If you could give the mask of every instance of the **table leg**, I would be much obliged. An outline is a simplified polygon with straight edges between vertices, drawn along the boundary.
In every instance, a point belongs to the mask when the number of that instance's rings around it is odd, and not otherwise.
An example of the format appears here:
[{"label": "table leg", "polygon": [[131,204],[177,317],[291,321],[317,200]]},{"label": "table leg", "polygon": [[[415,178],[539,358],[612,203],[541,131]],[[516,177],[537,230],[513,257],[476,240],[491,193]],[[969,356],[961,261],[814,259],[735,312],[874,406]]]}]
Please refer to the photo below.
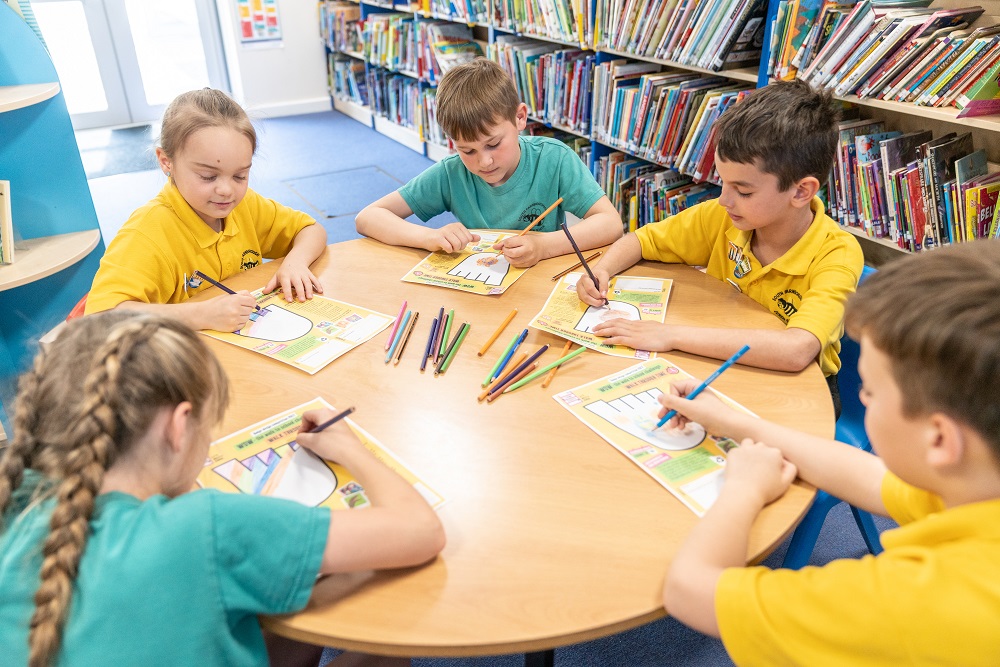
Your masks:
[{"label": "table leg", "polygon": [[526,653],[524,663],[525,667],[554,667],[554,649],[545,651],[533,653]]}]

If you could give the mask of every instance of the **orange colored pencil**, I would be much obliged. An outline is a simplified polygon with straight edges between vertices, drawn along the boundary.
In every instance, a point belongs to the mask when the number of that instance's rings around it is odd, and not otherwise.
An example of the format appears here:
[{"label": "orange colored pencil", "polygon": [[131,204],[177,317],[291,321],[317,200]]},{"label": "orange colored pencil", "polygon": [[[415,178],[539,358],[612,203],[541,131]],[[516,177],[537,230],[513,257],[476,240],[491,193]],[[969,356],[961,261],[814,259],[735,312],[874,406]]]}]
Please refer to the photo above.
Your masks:
[{"label": "orange colored pencil", "polygon": [[[549,372],[542,384],[542,388],[546,388],[550,383],[556,374],[559,367],[557,365]],[[569,351],[573,341],[567,341],[560,355],[559,354],[560,358],[565,356]]]},{"label": "orange colored pencil", "polygon": [[[570,272],[582,266],[582,262],[577,262],[577,263],[557,274],[552,277],[551,280],[555,281],[561,278]],[[603,251],[598,251],[585,259],[589,263],[600,256]]]},{"label": "orange colored pencil", "polygon": [[[499,376],[494,378],[479,396],[477,400],[481,402],[488,396],[490,391],[498,384],[507,380],[507,376]],[[515,361],[511,368],[516,368],[521,364],[525,362],[528,356],[528,353],[522,353],[520,357]]]},{"label": "orange colored pencil", "polygon": [[518,310],[515,307],[498,327],[496,330],[484,345],[478,353],[478,356],[483,356],[488,350],[498,337],[517,314]]},{"label": "orange colored pencil", "polygon": [[532,372],[538,367],[538,363],[534,362],[515,376],[510,378],[500,387],[494,393],[487,396],[486,401],[490,403],[503,394],[503,388],[518,381]]},{"label": "orange colored pencil", "polygon": [[518,236],[522,236],[528,232],[560,204],[563,202],[563,198],[560,197],[537,217],[531,224],[519,233]]}]

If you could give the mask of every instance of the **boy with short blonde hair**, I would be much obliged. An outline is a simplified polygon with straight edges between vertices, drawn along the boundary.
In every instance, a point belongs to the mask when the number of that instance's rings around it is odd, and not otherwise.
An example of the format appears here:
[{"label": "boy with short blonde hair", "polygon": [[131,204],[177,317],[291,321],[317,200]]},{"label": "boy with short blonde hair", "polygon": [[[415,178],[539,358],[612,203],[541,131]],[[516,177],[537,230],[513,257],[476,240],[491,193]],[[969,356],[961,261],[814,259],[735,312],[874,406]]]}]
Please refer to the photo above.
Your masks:
[{"label": "boy with short blonde hair", "polygon": [[[850,446],[809,435],[733,411],[707,392],[685,401],[695,383],[679,383],[660,402],[684,415],[674,424],[696,421],[710,431],[746,440],[730,453],[721,497],[692,532],[670,565],[663,592],[667,612],[699,631],[720,637],[736,664],[996,665],[1000,650],[1000,410],[991,389],[1000,383],[1000,241],[975,241],[899,259],[864,282],[847,304],[846,322],[849,333],[861,342],[862,401],[867,405],[866,430],[877,457]],[[751,523],[763,507],[784,493],[797,472],[802,479],[859,508],[894,518],[901,526],[882,535],[882,554],[796,571],[744,566]]]},{"label": "boy with short blonde hair", "polygon": [[577,284],[580,299],[591,306],[602,305],[609,278],[644,259],[706,267],[708,273],[753,298],[787,325],[784,330],[690,327],[617,319],[596,326],[594,332],[608,337],[607,342],[652,351],[678,350],[725,360],[746,344],[751,347],[740,363],[776,370],[800,371],[817,359],[830,384],[836,407],[839,402],[835,376],[840,367],[839,352],[844,302],[859,282],[864,260],[857,241],[826,215],[822,201],[816,195],[828,175],[836,154],[838,110],[830,95],[799,81],[777,82],[757,90],[725,112],[717,122],[716,166],[723,185],[719,199],[703,202],[666,220],[645,226],[615,243],[593,269],[600,283],[596,288],[588,278]]},{"label": "boy with short blonde hair", "polygon": [[[469,229],[524,229],[561,196],[563,203],[534,228],[540,233],[508,238],[496,245],[513,266],[529,267],[544,259],[572,252],[572,246],[559,228],[567,211],[583,219],[572,228],[579,247],[586,249],[611,243],[622,235],[623,228],[620,216],[579,157],[563,143],[547,137],[519,137],[527,122],[527,106],[519,101],[512,81],[499,65],[482,57],[449,70],[439,84],[437,95],[437,119],[459,152],[429,168],[401,188],[364,208],[355,219],[358,232],[391,245],[411,246],[432,251],[456,252],[480,237]],[[433,229],[403,219],[414,214],[424,221],[449,210],[461,221]]]}]

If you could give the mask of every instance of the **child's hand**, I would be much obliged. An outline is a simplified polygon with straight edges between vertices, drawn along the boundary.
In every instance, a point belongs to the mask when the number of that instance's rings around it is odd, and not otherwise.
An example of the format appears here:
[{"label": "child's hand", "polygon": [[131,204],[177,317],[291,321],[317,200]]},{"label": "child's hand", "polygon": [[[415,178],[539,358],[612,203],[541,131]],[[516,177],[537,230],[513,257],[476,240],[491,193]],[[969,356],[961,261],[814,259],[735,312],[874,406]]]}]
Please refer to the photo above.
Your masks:
[{"label": "child's hand", "polygon": [[522,268],[533,266],[543,259],[540,237],[536,236],[526,235],[506,238],[493,245],[494,249],[501,251],[512,266]]},{"label": "child's hand", "polygon": [[279,267],[277,271],[264,288],[264,293],[269,293],[280,287],[286,301],[291,302],[297,296],[300,302],[311,299],[314,293],[323,294],[323,288],[320,282],[306,265],[294,262],[289,262],[287,258]]},{"label": "child's hand", "polygon": [[728,491],[737,492],[749,502],[758,501],[762,507],[780,498],[787,490],[797,475],[797,469],[793,464],[785,460],[778,449],[745,438],[740,446],[729,451],[725,472],[725,485]]},{"label": "child's hand", "polygon": [[605,299],[607,294],[610,277],[608,273],[599,267],[593,267],[592,270],[600,285],[595,287],[589,276],[585,273],[578,280],[576,286],[578,295],[581,301],[591,306],[601,306],[605,305]]},{"label": "child's hand", "polygon": [[657,415],[660,419],[670,410],[677,410],[677,415],[664,425],[674,428],[683,428],[690,422],[696,422],[712,433],[725,436],[731,429],[727,418],[737,415],[735,411],[724,403],[711,391],[705,390],[693,399],[686,398],[701,383],[695,379],[685,379],[672,384],[668,393],[661,394],[658,399],[663,407]]},{"label": "child's hand", "polygon": [[341,463],[341,459],[346,451],[362,446],[360,441],[343,419],[318,433],[309,433],[313,428],[335,416],[338,412],[328,409],[309,410],[304,413],[299,432],[296,437],[297,442],[322,458],[337,463]]},{"label": "child's hand", "polygon": [[468,244],[479,240],[480,236],[471,232],[461,222],[455,222],[436,229],[426,229],[426,238],[422,247],[432,252],[439,250],[448,253],[454,253],[460,251]]},{"label": "child's hand", "polygon": [[257,304],[255,298],[246,289],[232,295],[228,294],[213,298],[205,302],[207,315],[203,328],[211,329],[222,332],[231,332],[241,329],[248,321]]},{"label": "child's hand", "polygon": [[[598,324],[591,329],[596,336],[606,337],[606,343],[616,345],[624,345],[638,350],[657,351],[669,351],[673,349],[670,340],[669,329],[667,325],[649,320],[631,320],[624,318],[614,318]],[[590,282],[587,276],[581,278],[580,282]]]}]

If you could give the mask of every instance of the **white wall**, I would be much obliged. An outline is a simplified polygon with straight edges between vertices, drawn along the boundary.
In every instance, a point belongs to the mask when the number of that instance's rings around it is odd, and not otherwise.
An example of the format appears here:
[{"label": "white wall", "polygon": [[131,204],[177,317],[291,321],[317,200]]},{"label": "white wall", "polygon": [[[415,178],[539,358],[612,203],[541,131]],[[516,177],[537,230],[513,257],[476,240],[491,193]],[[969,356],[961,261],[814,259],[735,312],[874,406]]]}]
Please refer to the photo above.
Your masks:
[{"label": "white wall", "polygon": [[327,85],[326,54],[319,33],[317,6],[315,0],[279,0],[278,9],[283,39],[277,43],[271,42],[243,44],[239,41],[239,24],[234,0],[216,0],[232,94],[249,111],[256,117],[280,116],[325,111],[332,107]]}]

